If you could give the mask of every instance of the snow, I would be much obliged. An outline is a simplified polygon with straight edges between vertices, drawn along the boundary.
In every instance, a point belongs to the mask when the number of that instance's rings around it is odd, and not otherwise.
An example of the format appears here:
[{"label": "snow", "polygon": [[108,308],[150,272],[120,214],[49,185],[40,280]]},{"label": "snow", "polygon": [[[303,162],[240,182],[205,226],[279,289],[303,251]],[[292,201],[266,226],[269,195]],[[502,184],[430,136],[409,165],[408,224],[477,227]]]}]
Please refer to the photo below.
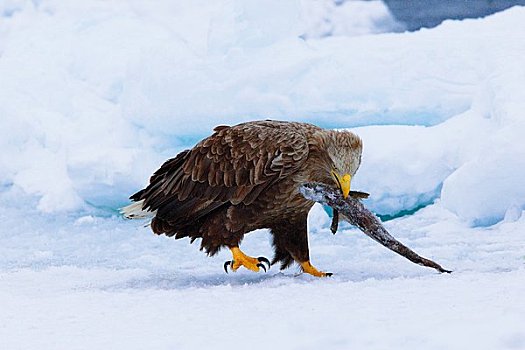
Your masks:
[{"label": "snow", "polygon": [[367,1],[311,1],[307,0],[302,2],[301,13],[304,25],[304,32],[301,36],[307,39],[328,37],[329,36],[353,36],[369,34],[374,34],[387,32],[402,31],[405,27],[402,23],[397,22],[384,2],[375,0]]},{"label": "snow", "polygon": [[[361,32],[319,30],[313,22],[331,14],[364,21],[369,34],[387,30],[374,19],[389,16],[383,2],[350,2],[338,5],[308,1],[296,2],[274,1],[261,12],[256,2],[233,1],[213,4],[160,2],[156,9],[143,2],[89,2],[75,3],[18,1],[3,6],[1,65],[0,107],[3,135],[0,146],[7,151],[0,160],[5,192],[16,188],[39,200],[37,207],[44,212],[67,212],[97,208],[114,208],[125,204],[127,195],[144,185],[145,179],[166,159],[205,136],[218,124],[265,118],[309,121],[328,127],[367,126],[357,130],[365,140],[365,160],[357,186],[374,189],[370,207],[382,214],[392,215],[424,206],[441,197],[448,208],[473,225],[486,225],[501,221],[510,206],[525,207],[521,191],[509,191],[509,167],[517,180],[525,170],[511,161],[519,152],[524,124],[522,120],[525,70],[520,58],[525,49],[523,8],[517,7],[481,20],[449,21],[436,28],[412,33],[365,35]],[[478,165],[494,178],[469,182]],[[493,198],[491,206],[479,205],[479,192]],[[506,164],[495,151],[508,156]],[[270,16],[272,23],[262,25]],[[396,32],[394,23],[388,29]],[[401,153],[406,161],[398,161]]]},{"label": "snow", "polygon": [[[177,1],[84,1],[80,2],[12,0],[0,2],[0,315],[0,349],[182,348],[230,348],[240,343],[255,348],[320,348],[525,349],[524,285],[525,271],[525,139],[525,64],[525,7],[516,7],[483,19],[445,22],[436,28],[404,34],[382,1]],[[154,236],[141,222],[122,220],[117,211],[163,161],[207,135],[217,124],[231,124],[261,118],[305,121],[332,128],[352,128],[364,141],[363,163],[351,188],[372,193],[365,205],[377,213],[398,218],[385,223],[389,233],[418,253],[455,272],[443,276],[399,257],[344,223],[335,237],[329,231],[330,219],[319,204],[309,214],[311,258],[315,267],[334,273],[333,278],[317,280],[291,269],[280,272],[275,266],[266,274],[243,271],[225,275],[221,264],[232,257],[225,251],[211,259],[187,242]],[[260,230],[247,236],[241,247],[250,255],[272,257],[268,231]]]},{"label": "snow", "polygon": [[[351,227],[342,228],[334,237],[326,225],[310,235],[312,261],[317,267],[336,273],[330,279],[319,279],[297,274],[296,267],[280,273],[275,266],[266,274],[243,270],[226,275],[221,264],[231,256],[222,251],[217,258],[207,258],[195,245],[152,235],[148,228],[114,217],[49,218],[34,211],[31,220],[19,222],[20,215],[13,211],[4,212],[0,219],[11,231],[0,236],[2,255],[0,270],[0,346],[4,349],[34,348],[45,349],[67,348],[76,349],[108,348],[125,349],[160,348],[231,348],[233,341],[258,349],[278,347],[343,349],[351,347],[363,348],[494,349],[519,349],[525,346],[524,314],[525,240],[523,233],[525,217],[513,222],[503,222],[488,228],[471,228],[437,203],[413,215],[387,222],[386,228],[407,246],[453,270],[452,274],[437,274],[431,269],[420,267],[391,252]],[[248,254],[271,256],[268,233],[259,230],[247,236],[242,246]]]}]

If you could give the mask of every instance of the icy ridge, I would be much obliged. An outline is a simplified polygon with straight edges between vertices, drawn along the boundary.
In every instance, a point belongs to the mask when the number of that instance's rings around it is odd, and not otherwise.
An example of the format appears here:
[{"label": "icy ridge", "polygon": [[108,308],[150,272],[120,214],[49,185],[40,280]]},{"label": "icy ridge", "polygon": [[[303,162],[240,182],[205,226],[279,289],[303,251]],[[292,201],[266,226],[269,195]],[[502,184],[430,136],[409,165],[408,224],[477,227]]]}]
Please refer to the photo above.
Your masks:
[{"label": "icy ridge", "polygon": [[[353,36],[349,33],[318,39],[314,34],[305,39],[304,12],[308,3],[273,1],[262,12],[242,1],[174,3],[162,0],[155,8],[141,3],[87,2],[66,3],[49,0],[36,2],[17,1],[2,5],[5,15],[0,23],[0,146],[3,150],[0,160],[2,202],[22,208],[36,199],[38,210],[49,213],[89,211],[91,207],[116,208],[126,204],[127,196],[146,184],[147,178],[163,161],[210,132],[215,125],[265,118],[307,121],[330,127],[364,126],[355,130],[364,140],[363,162],[354,183],[371,194],[368,205],[380,214],[394,214],[440,198],[444,206],[472,225],[489,225],[504,219],[517,220],[524,206],[523,122],[525,69],[520,59],[525,51],[525,9],[517,7],[480,20],[448,21],[436,28],[412,33],[393,33]],[[260,26],[271,13],[272,25]]]}]

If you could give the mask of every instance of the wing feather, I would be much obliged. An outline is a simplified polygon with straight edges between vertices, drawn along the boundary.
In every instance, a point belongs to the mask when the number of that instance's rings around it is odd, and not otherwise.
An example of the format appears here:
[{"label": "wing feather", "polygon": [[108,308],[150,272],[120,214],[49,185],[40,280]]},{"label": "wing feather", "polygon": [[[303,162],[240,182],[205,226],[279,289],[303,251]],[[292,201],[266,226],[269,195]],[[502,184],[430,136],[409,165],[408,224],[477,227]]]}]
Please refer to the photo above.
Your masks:
[{"label": "wing feather", "polygon": [[166,162],[152,177],[149,185],[138,197],[145,199],[144,208],[155,210],[167,203],[191,200],[196,203],[185,208],[193,207],[202,209],[199,203],[228,202],[235,204],[243,203],[248,204],[253,203],[264,190],[279,180],[294,173],[302,167],[308,156],[308,143],[302,124],[271,121],[261,121],[241,124],[231,127],[222,126],[215,128],[215,133],[198,143],[193,149],[182,152],[177,157]]}]

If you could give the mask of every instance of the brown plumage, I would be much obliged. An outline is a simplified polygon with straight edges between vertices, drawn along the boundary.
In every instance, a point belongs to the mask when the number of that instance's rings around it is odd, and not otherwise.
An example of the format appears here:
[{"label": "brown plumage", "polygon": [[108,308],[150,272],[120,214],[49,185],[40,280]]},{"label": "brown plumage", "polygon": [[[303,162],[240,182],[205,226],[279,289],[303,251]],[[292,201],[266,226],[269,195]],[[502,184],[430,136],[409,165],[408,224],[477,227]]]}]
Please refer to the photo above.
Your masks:
[{"label": "brown plumage", "polygon": [[[280,262],[282,269],[297,261],[307,273],[322,276],[327,275],[314,269],[310,270],[307,230],[307,215],[314,202],[304,198],[298,191],[299,186],[306,182],[320,182],[339,188],[348,195],[350,180],[360,166],[362,141],[351,132],[325,130],[310,124],[267,120],[243,123],[235,126],[217,126],[212,135],[202,140],[193,148],[179,153],[176,157],[165,162],[153,175],[148,186],[130,197],[135,203],[123,209],[123,214],[130,218],[144,217],[149,213],[154,216],[150,226],[155,233],[177,238],[189,237],[191,242],[202,237],[201,246],[209,255],[215,255],[222,247],[237,248],[245,234],[256,229],[267,228],[272,232],[275,252],[272,264]],[[233,250],[234,261],[245,259]],[[234,269],[242,265],[253,270],[259,269],[239,262]]]}]

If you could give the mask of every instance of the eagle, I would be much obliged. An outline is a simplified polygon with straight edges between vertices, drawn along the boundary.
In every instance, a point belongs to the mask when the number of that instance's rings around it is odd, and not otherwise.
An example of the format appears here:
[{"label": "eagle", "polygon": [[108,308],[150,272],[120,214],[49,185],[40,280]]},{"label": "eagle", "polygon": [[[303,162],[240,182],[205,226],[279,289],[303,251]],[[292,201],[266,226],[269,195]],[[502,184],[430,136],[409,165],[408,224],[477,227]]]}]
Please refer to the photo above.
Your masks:
[{"label": "eagle", "polygon": [[[164,235],[178,239],[188,237],[193,243],[197,238],[201,238],[201,247],[209,256],[213,256],[222,248],[228,248],[232,254],[232,260],[224,263],[224,270],[236,271],[241,267],[257,272],[280,262],[281,271],[296,262],[303,272],[318,277],[330,276],[330,273],[320,271],[310,263],[307,227],[307,215],[315,202],[304,198],[298,190],[303,183],[318,182],[334,187],[346,198],[350,192],[351,181],[360,165],[362,153],[362,140],[350,131],[327,130],[308,123],[265,120],[242,123],[234,126],[216,126],[212,135],[203,139],[192,148],[181,152],[173,158],[168,160],[151,176],[149,185],[131,196],[132,204],[122,208],[123,215],[129,219],[151,217],[151,229],[155,234]],[[252,257],[244,253],[239,247],[244,235],[254,230],[263,228],[268,229],[272,236],[274,256],[271,262],[264,257]]]}]

